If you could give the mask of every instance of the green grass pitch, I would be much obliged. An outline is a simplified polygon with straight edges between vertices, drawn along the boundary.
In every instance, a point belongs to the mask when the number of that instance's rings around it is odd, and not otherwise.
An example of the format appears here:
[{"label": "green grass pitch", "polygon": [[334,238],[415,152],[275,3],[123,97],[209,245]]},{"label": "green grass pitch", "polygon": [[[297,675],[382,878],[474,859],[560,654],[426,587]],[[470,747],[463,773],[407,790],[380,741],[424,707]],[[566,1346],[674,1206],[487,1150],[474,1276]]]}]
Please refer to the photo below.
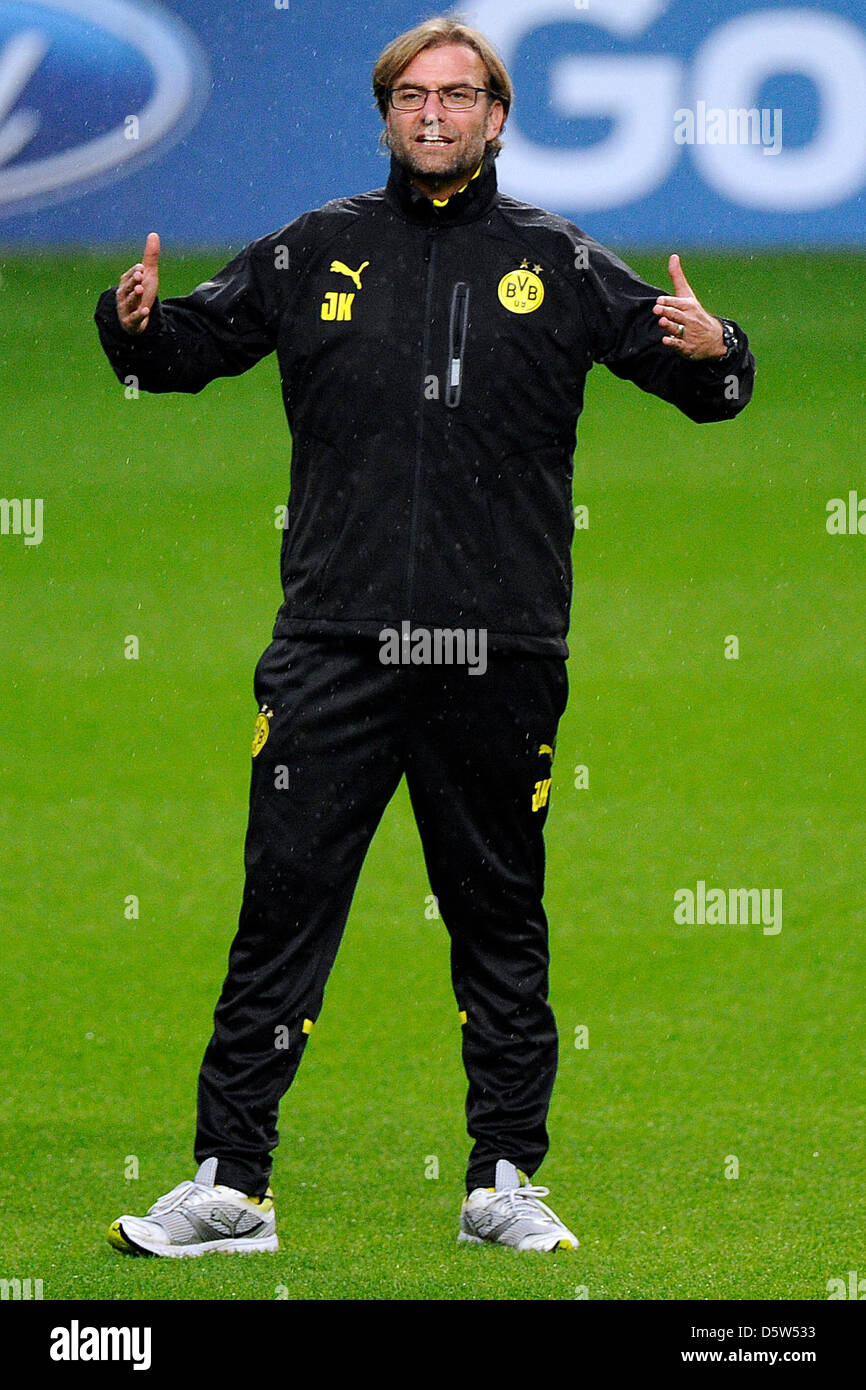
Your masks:
[{"label": "green grass pitch", "polygon": [[[538,1177],[582,1242],[577,1255],[546,1258],[455,1245],[465,1152],[459,1025],[449,986],[445,927],[424,917],[427,879],[404,784],[392,801],[367,859],[322,1015],[284,1109],[274,1175],[282,1251],[269,1257],[175,1261],[126,1260],[109,1251],[104,1230],[121,1211],[138,1212],[191,1172],[195,1081],[239,908],[253,704],[252,673],[279,604],[276,507],[286,499],[290,453],[274,358],[197,396],[125,398],[101,353],[91,318],[96,297],[141,250],[2,258],[2,496],[44,498],[43,544],[0,535],[4,600],[0,620],[3,1050],[0,1276],[42,1279],[45,1299],[609,1299],[826,1299],[828,1279],[866,1272],[863,1067],[866,604],[862,600],[866,536],[826,533],[827,500],[866,488],[863,329],[866,259],[852,255],[683,255],[686,272],[706,306],[743,322],[759,363],[754,401],[736,423],[701,427],[597,368],[579,433],[574,500],[589,507],[589,528],[575,532],[570,705],[560,729],[547,835],[553,1003],[561,1031],[561,1065],[551,1113],[552,1150]],[[702,879],[710,886],[782,888],[783,929],[675,923],[673,893]],[[162,292],[185,293],[227,259],[224,252],[181,258],[165,248]],[[667,286],[665,255],[625,256],[650,280]],[[127,634],[140,640],[137,662],[122,655]],[[727,636],[739,637],[739,659],[724,659]],[[141,916],[124,917],[133,893]]]}]

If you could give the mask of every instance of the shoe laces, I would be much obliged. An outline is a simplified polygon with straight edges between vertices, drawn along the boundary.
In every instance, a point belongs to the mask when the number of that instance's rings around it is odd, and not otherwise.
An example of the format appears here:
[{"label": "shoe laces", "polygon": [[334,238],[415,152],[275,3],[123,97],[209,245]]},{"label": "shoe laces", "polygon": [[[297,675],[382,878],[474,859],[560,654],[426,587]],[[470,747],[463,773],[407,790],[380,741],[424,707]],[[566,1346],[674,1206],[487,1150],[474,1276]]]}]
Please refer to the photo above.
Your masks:
[{"label": "shoe laces", "polygon": [[198,1196],[206,1196],[215,1194],[216,1189],[193,1180],[185,1180],[155,1202],[149,1210],[148,1215],[162,1214],[175,1210],[184,1205],[190,1200]]},{"label": "shoe laces", "polygon": [[521,1214],[518,1203],[530,1203],[533,1212],[541,1212],[552,1222],[558,1226],[561,1224],[555,1214],[541,1199],[549,1195],[549,1188],[527,1183],[520,1187],[497,1191],[494,1200],[494,1205],[504,1205],[513,1215],[517,1216]]}]

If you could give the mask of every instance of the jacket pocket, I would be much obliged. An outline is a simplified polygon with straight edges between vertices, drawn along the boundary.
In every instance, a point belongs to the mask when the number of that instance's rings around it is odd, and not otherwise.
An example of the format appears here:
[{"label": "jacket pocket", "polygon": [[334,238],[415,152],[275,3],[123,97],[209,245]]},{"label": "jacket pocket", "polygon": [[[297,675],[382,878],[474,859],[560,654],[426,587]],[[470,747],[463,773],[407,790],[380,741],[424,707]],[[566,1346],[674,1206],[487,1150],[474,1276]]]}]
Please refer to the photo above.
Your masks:
[{"label": "jacket pocket", "polygon": [[449,354],[447,368],[445,402],[447,407],[453,409],[459,405],[462,393],[465,351],[467,331],[470,287],[466,282],[457,282],[454,287],[451,305],[449,333]]}]

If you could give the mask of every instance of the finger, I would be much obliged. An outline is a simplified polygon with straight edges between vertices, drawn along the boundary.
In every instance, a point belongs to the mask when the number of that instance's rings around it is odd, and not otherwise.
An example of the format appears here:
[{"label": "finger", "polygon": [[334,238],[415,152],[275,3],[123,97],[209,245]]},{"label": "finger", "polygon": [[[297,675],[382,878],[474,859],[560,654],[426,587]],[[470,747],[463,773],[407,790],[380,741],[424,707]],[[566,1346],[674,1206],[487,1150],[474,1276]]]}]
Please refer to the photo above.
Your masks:
[{"label": "finger", "polygon": [[118,315],[125,326],[137,322],[144,316],[149,314],[150,306],[142,304],[141,297],[143,290],[143,286],[137,285],[125,294],[119,287],[116,296],[116,302]]},{"label": "finger", "polygon": [[668,271],[677,296],[691,296],[693,292],[685,276],[679,255],[675,253],[669,256]]},{"label": "finger", "polygon": [[693,296],[659,296],[656,301],[657,306],[678,308],[683,309],[690,309],[696,307],[698,302]]},{"label": "finger", "polygon": [[149,322],[149,310],[136,310],[135,312],[120,315],[120,321],[126,332],[136,334],[144,331]]},{"label": "finger", "polygon": [[684,322],[666,318],[659,319],[659,326],[667,331],[664,341],[669,339],[678,344],[682,343],[686,336],[688,324]]},{"label": "finger", "polygon": [[141,301],[140,296],[134,293],[126,296],[118,296],[117,301],[117,306],[118,314],[128,320],[138,311],[141,306]]},{"label": "finger", "polygon": [[118,288],[125,292],[136,282],[136,275],[140,276],[140,272],[136,267],[132,267],[124,272],[120,278]]},{"label": "finger", "polygon": [[120,283],[117,290],[117,303],[126,306],[132,306],[140,301],[144,292],[144,287],[141,278],[139,277],[134,280]]},{"label": "finger", "polygon": [[126,296],[142,284],[143,278],[142,272],[137,270],[128,272],[122,277],[117,288]]},{"label": "finger", "polygon": [[143,270],[156,271],[158,267],[158,262],[160,250],[160,240],[159,236],[155,231],[147,235],[143,257]]}]

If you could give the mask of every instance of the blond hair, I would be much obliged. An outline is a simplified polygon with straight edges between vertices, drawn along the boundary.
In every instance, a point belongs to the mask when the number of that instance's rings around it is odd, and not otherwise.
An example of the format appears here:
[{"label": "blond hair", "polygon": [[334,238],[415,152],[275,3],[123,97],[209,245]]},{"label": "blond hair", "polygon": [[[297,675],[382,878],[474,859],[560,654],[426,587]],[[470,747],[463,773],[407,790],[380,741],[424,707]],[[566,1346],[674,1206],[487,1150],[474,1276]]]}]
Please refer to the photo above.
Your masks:
[{"label": "blond hair", "polygon": [[[498,100],[503,106],[506,120],[513,98],[513,87],[505,65],[491,44],[480,32],[469,27],[457,19],[434,17],[422,23],[391,41],[379,56],[372,73],[373,92],[383,121],[387,117],[390,90],[401,73],[423,50],[454,44],[465,46],[474,50],[482,60],[488,72],[491,100]],[[497,138],[489,143],[495,156],[502,148],[501,139]]]}]

